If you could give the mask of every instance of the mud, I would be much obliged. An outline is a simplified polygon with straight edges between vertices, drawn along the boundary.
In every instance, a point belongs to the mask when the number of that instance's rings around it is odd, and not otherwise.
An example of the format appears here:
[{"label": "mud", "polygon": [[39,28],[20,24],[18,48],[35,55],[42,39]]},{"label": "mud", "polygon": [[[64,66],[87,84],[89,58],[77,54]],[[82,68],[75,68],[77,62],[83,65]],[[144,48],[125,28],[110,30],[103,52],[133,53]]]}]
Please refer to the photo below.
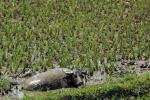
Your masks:
[{"label": "mud", "polygon": [[127,73],[132,73],[143,74],[149,72],[150,72],[150,59],[146,60],[126,60],[115,62],[113,63],[115,67],[115,69],[112,74],[112,75],[116,76]]},{"label": "mud", "polygon": [[[44,71],[33,73],[29,72],[26,74],[20,74],[20,76],[25,76],[23,77],[19,77],[19,76],[14,78],[10,77],[12,78],[9,77],[9,80],[13,86],[10,86],[11,89],[7,89],[7,91],[1,91],[1,93],[0,100],[6,99],[5,100],[16,98],[14,99],[21,99],[24,95],[24,93],[22,89],[30,90],[34,90],[41,88],[42,88],[45,86],[52,87],[56,87],[52,89],[57,89],[57,87],[62,88],[67,87],[77,87],[81,85],[93,85],[102,84],[106,81],[107,77],[107,72],[106,74],[105,70],[99,70],[92,73],[94,74],[90,75],[89,73],[82,74],[79,72],[83,72],[80,70],[81,71],[70,70],[66,68],[60,70],[59,67],[57,70],[53,71],[50,68],[48,71],[44,72]],[[112,74],[113,77],[117,77],[124,74],[129,73],[135,73],[140,74],[149,73],[150,71],[150,59],[146,60],[124,60],[110,63],[115,67],[115,68]],[[74,72],[78,72],[78,74],[80,73],[80,75],[75,76],[67,77],[67,81],[66,78],[64,81],[64,78],[68,75],[73,75]],[[74,82],[80,81],[78,80],[75,79],[80,79],[81,84],[75,85],[71,85],[75,83]],[[59,83],[60,84],[47,85],[47,83],[50,84],[55,81],[55,83]],[[51,89],[53,88],[48,88],[48,90]],[[40,79],[40,82],[37,81]],[[70,80],[73,79],[74,79],[74,80]],[[67,84],[65,83],[68,82]],[[58,73],[59,71],[59,75]],[[37,84],[35,83],[39,83]],[[1,78],[2,80],[2,77]],[[40,83],[40,86],[39,84]]]}]

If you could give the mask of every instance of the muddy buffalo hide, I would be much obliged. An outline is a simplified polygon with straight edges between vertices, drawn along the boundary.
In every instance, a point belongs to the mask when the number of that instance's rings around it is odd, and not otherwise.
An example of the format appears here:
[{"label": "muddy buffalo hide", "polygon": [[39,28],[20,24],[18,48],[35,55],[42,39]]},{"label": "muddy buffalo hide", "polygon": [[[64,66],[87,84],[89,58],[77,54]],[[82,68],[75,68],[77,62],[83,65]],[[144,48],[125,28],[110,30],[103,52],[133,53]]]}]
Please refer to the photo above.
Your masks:
[{"label": "muddy buffalo hide", "polygon": [[64,71],[64,69],[58,68],[54,69],[51,69],[45,72],[40,73],[29,78],[24,80],[20,85],[21,85],[23,89],[28,90],[42,90],[55,89],[62,88],[77,87],[84,84],[83,80],[84,78],[82,77],[84,77],[80,71],[68,72]]}]

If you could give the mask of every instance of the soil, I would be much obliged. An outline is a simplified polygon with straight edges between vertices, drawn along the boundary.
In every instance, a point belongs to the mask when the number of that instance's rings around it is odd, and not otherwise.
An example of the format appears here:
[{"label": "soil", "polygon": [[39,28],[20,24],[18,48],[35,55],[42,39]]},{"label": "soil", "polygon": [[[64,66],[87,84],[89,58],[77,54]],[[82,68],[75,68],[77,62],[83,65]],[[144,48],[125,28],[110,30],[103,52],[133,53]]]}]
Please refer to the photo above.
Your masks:
[{"label": "soil", "polygon": [[[142,74],[149,73],[150,71],[150,59],[146,60],[124,60],[110,63],[113,64],[115,66],[115,70],[112,72],[112,76],[115,77],[117,77],[124,74],[129,73],[133,73]],[[105,71],[97,71],[93,72],[93,75],[89,77],[86,83],[86,85],[92,85],[101,84],[105,82],[107,77],[107,75]],[[2,89],[1,90],[0,100],[7,100],[12,99],[10,100],[16,99],[15,96],[17,95],[11,95],[14,94],[14,90],[8,91],[6,91]],[[18,80],[25,79],[31,76],[37,74],[35,73],[40,73],[37,71],[38,72],[34,72],[30,70],[29,72],[29,70],[25,72],[17,76],[18,75],[13,75],[17,77],[14,78],[14,77],[11,76],[11,80],[13,78],[16,80],[17,78]],[[15,91],[16,94],[20,93],[19,95],[20,97],[18,98],[22,98],[24,94],[21,89],[19,91]],[[6,77],[10,79],[10,76],[8,75],[1,75],[0,79],[6,78]],[[44,71],[39,71],[42,72]],[[3,73],[2,71],[1,73]],[[31,93],[32,95],[32,92]]]}]

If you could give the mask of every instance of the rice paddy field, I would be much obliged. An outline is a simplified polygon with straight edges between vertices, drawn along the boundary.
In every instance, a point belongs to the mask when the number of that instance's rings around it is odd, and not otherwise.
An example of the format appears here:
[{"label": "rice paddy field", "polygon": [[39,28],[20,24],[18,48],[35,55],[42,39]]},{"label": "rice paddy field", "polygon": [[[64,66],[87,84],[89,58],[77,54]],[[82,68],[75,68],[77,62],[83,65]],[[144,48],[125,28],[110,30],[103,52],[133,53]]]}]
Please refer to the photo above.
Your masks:
[{"label": "rice paddy field", "polygon": [[[35,70],[43,68],[50,68],[56,63],[62,67],[71,68],[89,68],[92,70],[96,70],[100,68],[104,68],[108,74],[114,70],[114,66],[108,63],[121,60],[148,59],[150,58],[150,0],[0,0],[0,74],[3,73],[8,72],[8,74],[14,74],[18,73],[26,68],[31,68],[29,69]],[[143,83],[137,84],[133,85],[133,84],[127,85],[131,82],[127,83],[116,81],[119,83],[119,87],[112,84],[106,85],[107,88],[100,91],[104,91],[103,93],[99,91],[99,87],[95,92],[95,86],[88,89],[79,89],[83,94],[85,98],[85,96],[89,97],[91,95],[87,91],[91,89],[93,95],[94,92],[94,99],[98,95],[96,91],[101,94],[107,95],[107,93],[111,86],[111,91],[119,91],[120,87],[126,93],[126,86],[131,88],[127,90],[127,92],[136,91],[143,91],[139,93],[147,93],[138,98],[148,98],[148,92],[144,91],[146,85],[146,91],[149,91],[149,83],[146,81],[149,80],[149,76],[143,76],[138,81]],[[43,95],[43,100],[47,98],[48,96]],[[140,92],[132,92],[136,95]],[[76,100],[76,96],[71,99]],[[75,92],[79,90],[77,90],[70,90]],[[143,84],[143,87],[138,87]],[[131,80],[134,82],[137,80]],[[101,99],[98,96],[97,99]],[[66,89],[66,94],[68,93]],[[26,99],[31,99],[27,97]],[[123,79],[126,81],[126,78]],[[58,92],[55,93],[59,93],[59,89]]]}]

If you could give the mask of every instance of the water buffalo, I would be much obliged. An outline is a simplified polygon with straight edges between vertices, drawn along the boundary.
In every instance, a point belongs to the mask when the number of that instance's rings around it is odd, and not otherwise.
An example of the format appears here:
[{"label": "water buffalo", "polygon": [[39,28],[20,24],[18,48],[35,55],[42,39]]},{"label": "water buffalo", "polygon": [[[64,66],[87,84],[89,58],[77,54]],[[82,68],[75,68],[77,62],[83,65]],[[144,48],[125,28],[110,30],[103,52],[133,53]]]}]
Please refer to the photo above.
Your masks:
[{"label": "water buffalo", "polygon": [[19,84],[21,85],[23,89],[28,90],[40,90],[55,89],[62,88],[73,87],[77,87],[84,84],[85,82],[85,73],[82,72],[78,70],[74,70],[74,71],[64,68],[56,68],[52,69],[49,69],[49,70],[45,72],[39,73],[27,79],[26,79]]}]

